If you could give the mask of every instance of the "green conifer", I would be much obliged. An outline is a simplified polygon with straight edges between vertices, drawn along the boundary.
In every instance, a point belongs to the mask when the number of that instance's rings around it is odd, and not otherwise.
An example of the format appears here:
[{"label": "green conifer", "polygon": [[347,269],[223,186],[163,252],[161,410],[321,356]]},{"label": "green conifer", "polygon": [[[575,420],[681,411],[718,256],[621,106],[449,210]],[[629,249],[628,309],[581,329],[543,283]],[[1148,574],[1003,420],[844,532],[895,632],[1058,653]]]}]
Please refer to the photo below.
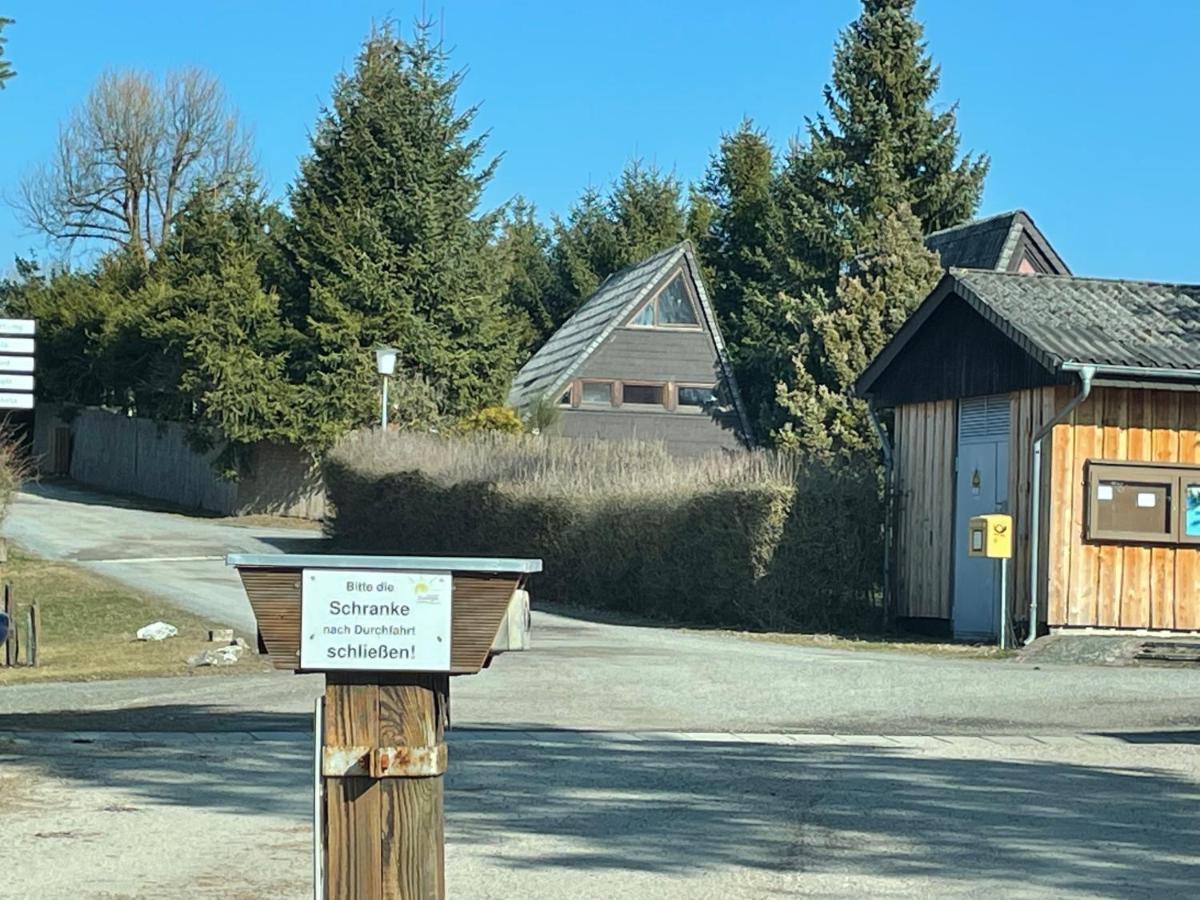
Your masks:
[{"label": "green conifer", "polygon": [[832,82],[825,90],[827,114],[809,123],[807,143],[791,146],[776,190],[783,227],[782,278],[800,335],[790,349],[791,373],[776,386],[785,423],[775,431],[779,443],[812,453],[858,452],[876,443],[860,403],[851,397],[852,382],[937,281],[938,262],[922,245],[923,234],[967,220],[977,208],[988,163],[987,157],[959,157],[955,107],[933,109],[940,74],[922,40],[922,27],[913,17],[914,0],[863,0],[861,16],[841,35],[835,53]]},{"label": "green conifer", "polygon": [[389,24],[369,35],[351,74],[336,81],[331,106],[321,115],[290,198],[294,219],[289,241],[296,278],[297,301],[292,311],[310,336],[303,360],[309,386],[320,401],[312,413],[317,426],[335,431],[374,420],[378,401],[372,348],[383,343],[398,348],[400,368],[425,379],[446,398],[447,413],[462,415],[503,399],[515,368],[518,335],[504,309],[502,273],[492,241],[498,215],[478,212],[481,191],[492,175],[495,161],[480,165],[485,138],[470,135],[477,108],[455,109],[461,74],[448,72],[446,52],[431,41],[428,26],[419,26],[412,41],[403,40]]},{"label": "green conifer", "polygon": [[553,303],[556,325],[565,321],[608,275],[637,262],[684,239],[688,233],[688,214],[684,204],[681,183],[672,175],[662,173],[635,160],[628,165],[607,196],[590,186],[570,211],[566,220],[556,220],[553,259],[557,282]]}]

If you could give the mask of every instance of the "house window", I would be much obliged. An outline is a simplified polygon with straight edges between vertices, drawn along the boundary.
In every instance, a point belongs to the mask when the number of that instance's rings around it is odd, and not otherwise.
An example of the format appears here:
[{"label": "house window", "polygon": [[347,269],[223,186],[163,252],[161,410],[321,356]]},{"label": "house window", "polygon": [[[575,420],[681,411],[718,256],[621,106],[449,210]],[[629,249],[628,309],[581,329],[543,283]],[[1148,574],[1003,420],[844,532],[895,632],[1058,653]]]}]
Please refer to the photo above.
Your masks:
[{"label": "house window", "polygon": [[682,273],[677,273],[668,283],[637,312],[629,322],[630,327],[699,328],[696,309],[684,280]]},{"label": "house window", "polygon": [[696,409],[703,410],[716,401],[715,389],[711,387],[680,385],[677,389],[677,407],[692,410]]},{"label": "house window", "polygon": [[1200,542],[1200,472],[1194,477],[1186,477],[1182,479],[1183,490],[1182,507],[1183,521],[1181,539],[1185,542]]},{"label": "house window", "polygon": [[697,325],[695,310],[684,286],[682,275],[676,275],[658,295],[656,299],[657,311],[657,324],[666,326]]},{"label": "house window", "polygon": [[612,405],[613,384],[609,382],[586,381],[581,383],[581,403],[589,405]]},{"label": "house window", "polygon": [[660,384],[656,385],[646,384],[627,384],[622,385],[622,404],[664,406],[665,386]]},{"label": "house window", "polygon": [[1099,462],[1087,464],[1088,505],[1085,537],[1094,541],[1170,544],[1200,542],[1200,467]]},{"label": "house window", "polygon": [[631,321],[631,325],[642,327],[653,327],[655,323],[654,320],[654,304],[649,301]]},{"label": "house window", "polygon": [[571,406],[571,391],[569,388],[563,392],[559,399],[559,405],[564,406]]}]

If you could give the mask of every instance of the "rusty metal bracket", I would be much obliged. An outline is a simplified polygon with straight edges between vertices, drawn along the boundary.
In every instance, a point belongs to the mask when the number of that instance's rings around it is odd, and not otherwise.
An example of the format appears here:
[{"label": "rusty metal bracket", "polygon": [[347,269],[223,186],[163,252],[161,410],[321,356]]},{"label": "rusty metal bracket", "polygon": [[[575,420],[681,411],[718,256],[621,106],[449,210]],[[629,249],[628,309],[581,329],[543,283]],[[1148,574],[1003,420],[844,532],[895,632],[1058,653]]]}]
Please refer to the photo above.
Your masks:
[{"label": "rusty metal bracket", "polygon": [[446,743],[440,743],[434,746],[409,747],[405,746],[389,746],[376,748],[368,746],[323,746],[322,751],[322,775],[326,777],[349,777],[353,776],[377,778],[394,777],[433,777],[443,775],[447,768],[448,757]]}]

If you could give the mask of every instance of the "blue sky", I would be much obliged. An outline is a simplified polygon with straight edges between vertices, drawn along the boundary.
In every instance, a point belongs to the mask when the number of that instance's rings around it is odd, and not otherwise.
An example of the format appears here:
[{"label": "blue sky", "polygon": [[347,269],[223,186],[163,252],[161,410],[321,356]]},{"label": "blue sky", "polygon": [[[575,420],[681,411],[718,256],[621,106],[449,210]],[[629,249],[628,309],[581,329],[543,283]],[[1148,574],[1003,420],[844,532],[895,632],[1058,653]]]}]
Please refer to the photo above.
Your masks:
[{"label": "blue sky", "polygon": [[[1200,0],[1092,0],[1085,5],[1074,2],[919,0],[917,9],[933,54],[944,70],[940,103],[957,102],[964,149],[987,151],[993,161],[980,214],[1026,207],[1077,274],[1200,283],[1200,165],[1200,67]],[[544,214],[564,212],[586,184],[606,184],[635,155],[689,180],[699,178],[721,135],[750,115],[780,147],[819,109],[837,32],[858,14],[857,0],[758,2],[651,0],[580,4],[551,0],[448,0],[439,7],[455,64],[468,69],[462,99],[482,103],[478,123],[491,131],[489,150],[504,156],[485,200],[493,206],[521,192]],[[391,16],[406,26],[420,10],[419,3],[206,2],[196,3],[0,0],[0,13],[18,21],[7,29],[7,55],[19,74],[0,95],[0,192],[12,196],[24,171],[48,156],[59,124],[105,68],[135,67],[156,72],[195,63],[217,74],[254,133],[261,174],[273,195],[283,196],[336,73],[349,67],[372,21]],[[45,251],[41,238],[24,233],[10,207],[0,205],[0,273],[18,252]]]}]

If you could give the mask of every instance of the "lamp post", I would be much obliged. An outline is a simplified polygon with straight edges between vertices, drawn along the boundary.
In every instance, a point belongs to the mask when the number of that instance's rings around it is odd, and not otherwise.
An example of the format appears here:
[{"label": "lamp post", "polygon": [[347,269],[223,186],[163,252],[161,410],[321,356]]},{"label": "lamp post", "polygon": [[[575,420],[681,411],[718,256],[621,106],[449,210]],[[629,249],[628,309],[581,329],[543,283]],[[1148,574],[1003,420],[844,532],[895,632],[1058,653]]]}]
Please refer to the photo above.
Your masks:
[{"label": "lamp post", "polygon": [[377,371],[382,377],[381,422],[381,428],[386,431],[388,423],[388,379],[395,372],[396,359],[398,351],[394,348],[385,346],[375,348],[376,365]]}]

